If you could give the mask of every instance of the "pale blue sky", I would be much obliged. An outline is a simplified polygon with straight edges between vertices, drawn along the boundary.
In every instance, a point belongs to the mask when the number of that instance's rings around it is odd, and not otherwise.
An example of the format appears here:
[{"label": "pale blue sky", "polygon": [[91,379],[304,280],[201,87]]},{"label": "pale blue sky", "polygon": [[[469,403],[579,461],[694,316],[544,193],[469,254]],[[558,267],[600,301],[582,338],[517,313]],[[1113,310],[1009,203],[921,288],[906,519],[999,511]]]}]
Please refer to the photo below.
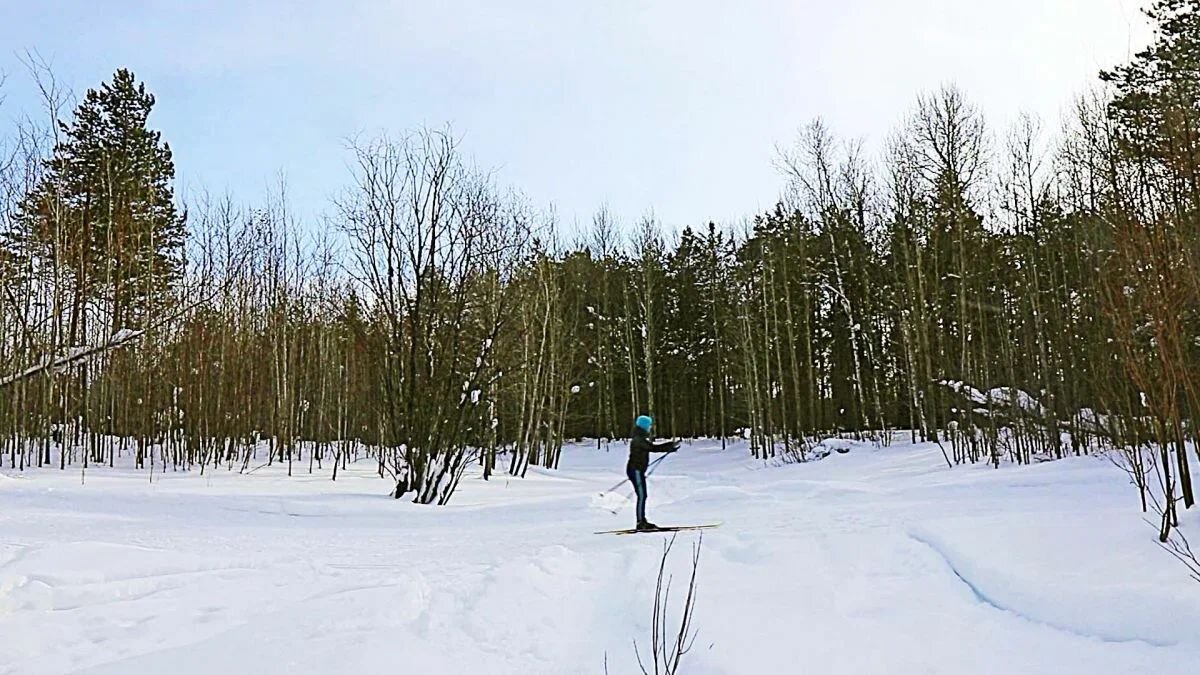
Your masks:
[{"label": "pale blue sky", "polygon": [[775,145],[790,142],[799,127],[819,115],[838,133],[877,142],[895,127],[919,93],[953,80],[986,112],[994,129],[1001,129],[1020,111],[1034,112],[1053,126],[1073,96],[1095,82],[1096,71],[1126,59],[1150,34],[1134,0],[590,0],[434,1],[344,0],[340,2],[89,0],[0,0],[0,69],[10,74],[0,120],[36,107],[32,83],[17,58],[20,50],[37,49],[79,94],[127,66],[159,97],[152,122],[174,147],[181,192],[202,185],[247,201],[260,200],[279,171],[286,173],[296,211],[307,218],[320,212],[346,179],[344,139],[357,132],[451,123],[478,164],[496,168],[502,181],[518,187],[538,205],[556,204],[561,220],[586,222],[602,202],[627,223],[652,209],[667,226],[733,221],[771,206],[783,183],[773,164]]}]

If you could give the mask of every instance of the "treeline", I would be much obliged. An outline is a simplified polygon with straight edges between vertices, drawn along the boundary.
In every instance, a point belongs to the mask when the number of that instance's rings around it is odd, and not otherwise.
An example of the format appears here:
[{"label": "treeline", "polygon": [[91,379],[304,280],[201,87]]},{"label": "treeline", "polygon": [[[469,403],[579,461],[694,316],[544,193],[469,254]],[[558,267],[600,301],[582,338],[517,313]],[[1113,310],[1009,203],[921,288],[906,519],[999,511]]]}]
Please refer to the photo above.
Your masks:
[{"label": "treeline", "polygon": [[1160,0],[1149,13],[1159,29],[1153,47],[1102,76],[1101,91],[1081,98],[1059,131],[1028,118],[998,134],[952,86],[920,98],[877,158],[812,122],[779,160],[788,186],[777,207],[734,227],[702,223],[673,233],[653,218],[625,224],[603,209],[568,237],[550,216],[465,164],[451,134],[429,131],[365,140],[352,149],[354,170],[326,222],[296,222],[283,191],[265,207],[245,210],[221,199],[176,200],[170,148],[147,123],[155,99],[126,70],[86,96],[66,122],[56,119],[64,101],[48,72],[38,71],[52,124],[20,124],[4,146],[0,240],[0,444],[12,467],[112,463],[121,455],[171,468],[248,467],[251,461],[343,463],[366,448],[401,496],[445,504],[469,464],[522,476],[529,464],[556,466],[564,438],[622,438],[636,414],[653,413],[662,435],[748,438],[754,456],[804,459],[809,441],[832,433],[889,440],[896,430],[948,445],[948,462],[1024,462],[1111,447],[1121,449],[1149,508],[1157,499],[1165,540],[1176,522],[1176,502],[1194,503],[1189,454],[1197,442],[1200,263],[1200,0]]}]

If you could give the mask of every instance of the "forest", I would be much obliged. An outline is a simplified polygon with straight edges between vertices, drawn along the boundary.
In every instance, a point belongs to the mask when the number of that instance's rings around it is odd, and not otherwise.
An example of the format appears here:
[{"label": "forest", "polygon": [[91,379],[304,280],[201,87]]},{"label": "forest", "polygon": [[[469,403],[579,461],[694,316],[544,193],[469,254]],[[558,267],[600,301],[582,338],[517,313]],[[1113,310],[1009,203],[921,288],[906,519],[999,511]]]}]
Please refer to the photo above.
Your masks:
[{"label": "forest", "polygon": [[834,435],[888,443],[899,434],[943,445],[946,463],[1027,463],[1086,453],[1110,452],[1130,474],[1165,541],[1195,497],[1190,463],[1200,457],[1200,0],[1158,0],[1148,12],[1157,30],[1150,48],[1102,73],[1058,126],[1029,117],[999,130],[953,85],[920,95],[875,154],[817,119],[777,152],[782,188],[777,206],[738,223],[623,222],[601,205],[587,225],[572,229],[472,162],[452,129],[421,128],[360,138],[347,150],[351,169],[320,222],[302,221],[290,211],[286,188],[255,206],[211,194],[176,195],[170,131],[154,129],[152,87],[124,68],[76,101],[38,60],[28,64],[45,108],[9,123],[0,136],[0,458],[9,469],[98,469],[126,462],[146,471],[248,471],[263,463],[284,463],[295,473],[375,461],[393,496],[428,504],[447,504],[469,467],[521,477],[531,465],[554,468],[567,439],[624,439],[635,415],[653,414],[660,436],[746,439],[755,458],[805,461],[812,442]]}]

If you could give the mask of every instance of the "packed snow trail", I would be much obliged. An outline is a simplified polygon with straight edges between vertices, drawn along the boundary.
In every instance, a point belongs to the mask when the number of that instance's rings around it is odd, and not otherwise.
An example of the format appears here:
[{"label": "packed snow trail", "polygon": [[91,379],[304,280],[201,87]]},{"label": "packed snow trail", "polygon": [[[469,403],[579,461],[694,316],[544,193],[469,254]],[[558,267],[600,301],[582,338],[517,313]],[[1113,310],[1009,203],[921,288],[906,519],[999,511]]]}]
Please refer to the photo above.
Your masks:
[{"label": "packed snow trail", "polygon": [[[646,654],[656,572],[666,534],[616,538],[592,533],[632,526],[632,502],[613,517],[595,497],[623,474],[624,450],[614,443],[610,452],[589,447],[567,448],[560,471],[531,470],[527,479],[467,477],[451,507],[423,507],[386,498],[387,486],[364,464],[330,481],[327,474],[289,478],[263,470],[249,477],[220,471],[148,477],[128,470],[96,469],[81,486],[78,471],[12,473],[0,478],[0,673],[186,674],[415,672],[430,673],[602,673],[605,657],[612,675],[638,672],[632,641]],[[774,466],[748,459],[744,449],[692,443],[664,463],[649,479],[649,516],[661,525],[723,523],[704,532],[694,624],[699,636],[681,671],[691,674],[803,673],[1121,673],[1191,673],[1200,661],[1200,589],[1184,568],[1157,547],[1124,475],[1104,459],[1088,458],[997,470],[971,466],[948,471],[936,446],[862,447],[805,465]],[[682,532],[668,564],[678,590],[690,571],[690,546],[700,534]]]}]

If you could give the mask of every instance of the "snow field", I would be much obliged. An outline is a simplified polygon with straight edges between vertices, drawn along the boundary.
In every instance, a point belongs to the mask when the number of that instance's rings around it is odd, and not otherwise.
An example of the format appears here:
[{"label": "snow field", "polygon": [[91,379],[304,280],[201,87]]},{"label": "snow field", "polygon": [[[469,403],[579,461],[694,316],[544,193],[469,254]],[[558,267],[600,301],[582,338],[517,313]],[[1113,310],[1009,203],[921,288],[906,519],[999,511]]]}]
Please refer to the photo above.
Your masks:
[{"label": "snow field", "polygon": [[[625,450],[616,444],[607,452],[591,446],[567,448],[559,471],[532,469],[525,480],[497,476],[487,483],[468,476],[451,507],[425,507],[386,498],[388,487],[365,462],[329,481],[327,474],[288,477],[266,469],[248,476],[226,473],[147,475],[120,469],[96,469],[81,486],[79,472],[8,472],[0,484],[0,673],[354,673],[396,669],[425,673],[603,673],[637,673],[633,641],[647,654],[654,585],[665,535],[601,536],[592,532],[632,525],[632,502],[602,492],[623,476]],[[1025,467],[947,469],[936,446],[897,444],[885,449],[851,443],[850,452],[799,466],[766,464],[747,458],[744,447],[695,442],[666,460],[649,479],[649,518],[662,525],[722,522],[704,534],[694,624],[699,635],[680,672],[692,674],[795,673],[1191,673],[1200,659],[1200,587],[1181,565],[1157,547],[1124,474],[1102,458],[1074,459]],[[673,614],[684,598],[695,533],[680,533],[669,561]]]}]

